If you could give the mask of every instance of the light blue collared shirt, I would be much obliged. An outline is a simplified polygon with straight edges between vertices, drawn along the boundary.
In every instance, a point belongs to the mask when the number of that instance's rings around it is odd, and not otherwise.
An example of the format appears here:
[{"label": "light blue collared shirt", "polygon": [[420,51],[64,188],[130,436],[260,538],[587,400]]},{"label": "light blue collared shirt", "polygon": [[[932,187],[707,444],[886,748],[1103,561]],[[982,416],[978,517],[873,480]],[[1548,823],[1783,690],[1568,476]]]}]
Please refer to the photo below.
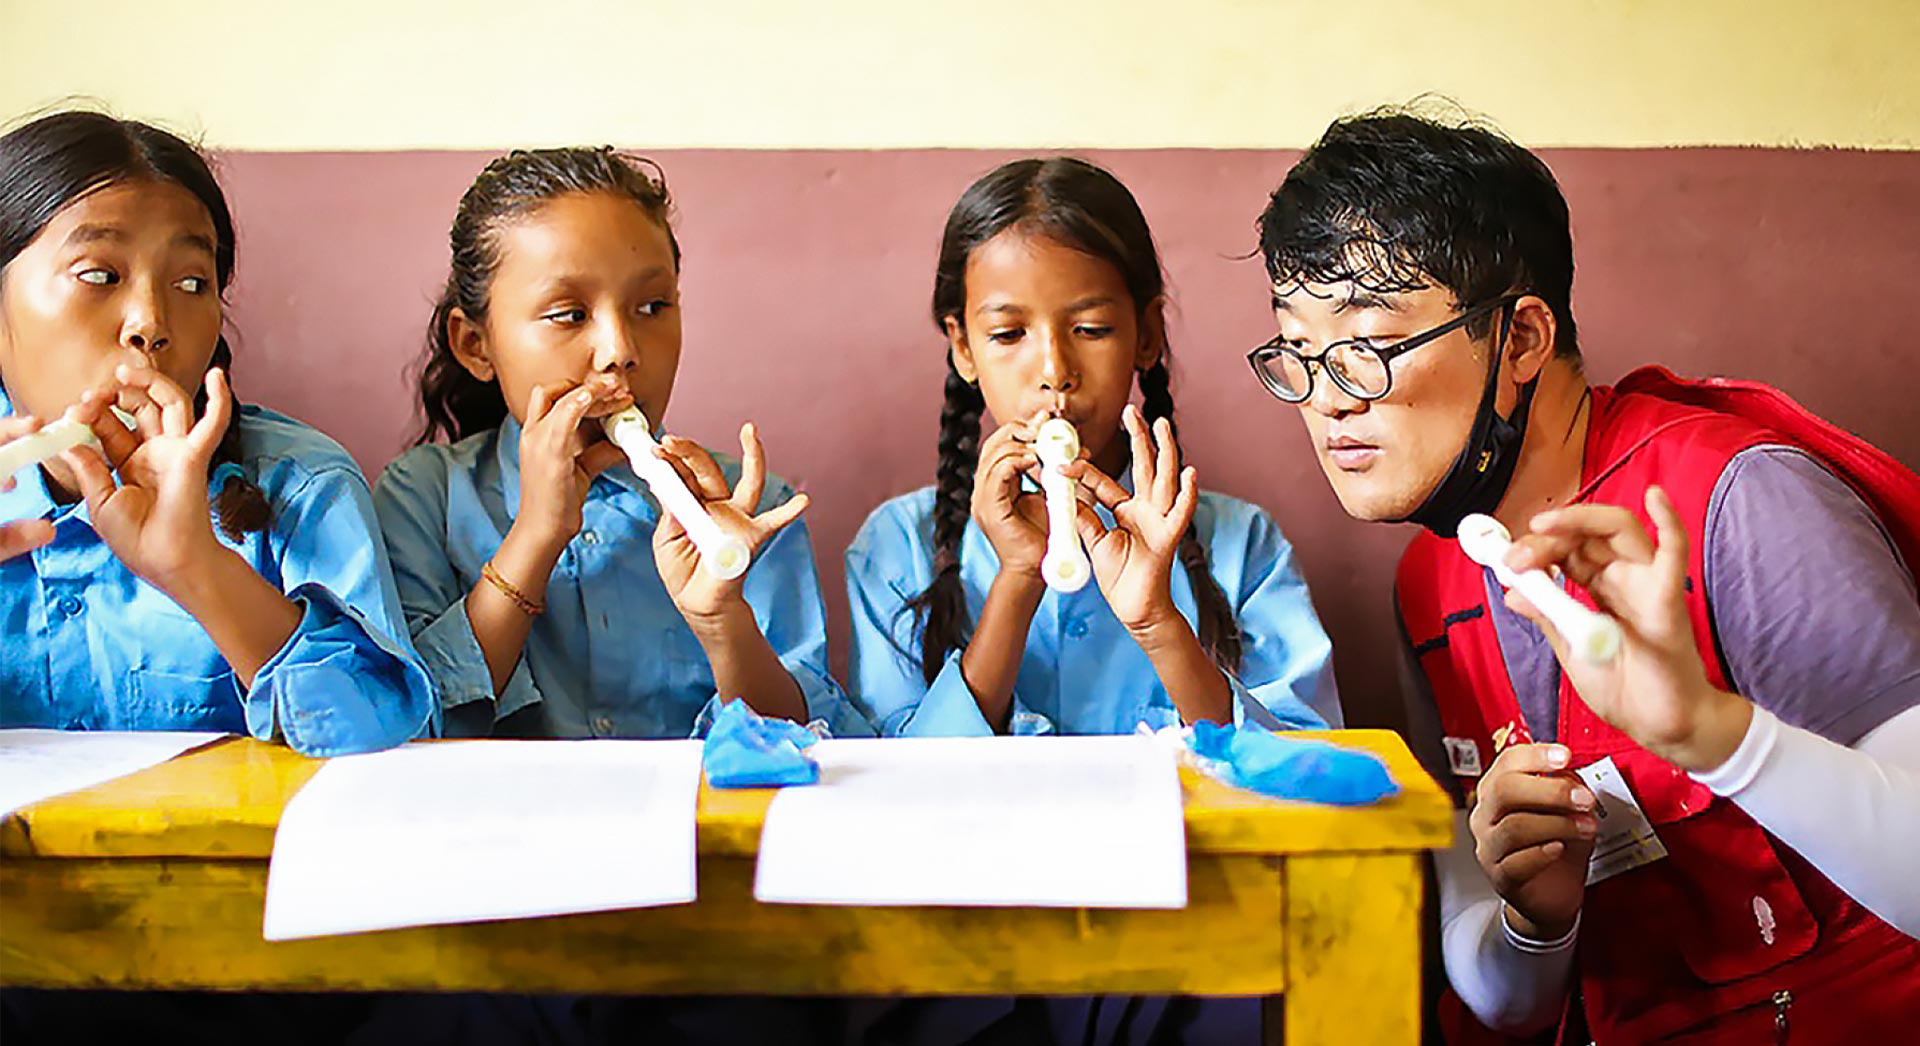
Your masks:
[{"label": "light blue collared shirt", "polygon": [[[595,478],[584,503],[582,529],[566,547],[547,585],[545,613],[534,620],[516,669],[498,698],[464,603],[517,516],[520,498],[519,424],[510,418],[500,427],[453,444],[416,446],[390,465],[376,484],[374,501],[388,543],[406,621],[434,679],[450,736],[487,736],[670,738],[702,735],[718,705],[713,674],[703,649],[668,595],[654,563],[651,540],[660,514],[656,503],[627,465],[618,465]],[[824,609],[806,525],[796,520],[760,548],[745,579],[744,595],[767,639],[803,691],[809,715],[838,737],[872,734],[828,674]],[[759,511],[785,501],[794,491],[777,477],[768,476]],[[730,484],[738,479],[739,460],[716,454]]]},{"label": "light blue collared shirt", "polygon": [[[93,531],[85,502],[57,505],[39,468],[19,473],[15,490],[0,495],[0,519],[46,518],[57,526],[53,543],[0,564],[0,634],[6,638],[0,661],[0,726],[98,730],[216,730],[284,740],[303,754],[329,756],[382,749],[428,731],[435,712],[431,682],[407,638],[364,478],[345,450],[319,431],[275,412],[247,404],[234,416],[241,433],[241,462],[215,468],[209,490],[216,497],[230,475],[245,477],[261,489],[273,509],[269,529],[231,540],[215,526],[216,536],[302,609],[301,623],[286,644],[243,689],[201,625],[168,597],[129,571]],[[12,412],[0,393],[0,415]]]},{"label": "light blue collared shirt", "polygon": [[[886,736],[984,735],[993,732],[960,670],[961,650],[952,651],[938,677],[928,686],[920,669],[918,623],[908,603],[931,583],[933,488],[929,487],[885,502],[870,515],[845,556],[854,628],[849,680],[852,699]],[[1313,610],[1304,581],[1293,568],[1290,546],[1274,522],[1258,508],[1229,496],[1202,492],[1193,523],[1208,554],[1211,573],[1234,606],[1244,640],[1240,672],[1230,673],[1235,723],[1251,722],[1277,729],[1314,728],[1342,722],[1330,661],[1332,647]],[[1070,595],[1046,591],[1033,618],[1014,689],[1010,731],[1016,734],[1113,734],[1180,724],[1179,713],[1145,653],[1113,613],[1095,582]],[[977,622],[1000,563],[985,534],[970,520],[962,541],[961,574],[970,620]],[[1197,607],[1186,571],[1176,566],[1171,575],[1173,601],[1191,624]]]}]

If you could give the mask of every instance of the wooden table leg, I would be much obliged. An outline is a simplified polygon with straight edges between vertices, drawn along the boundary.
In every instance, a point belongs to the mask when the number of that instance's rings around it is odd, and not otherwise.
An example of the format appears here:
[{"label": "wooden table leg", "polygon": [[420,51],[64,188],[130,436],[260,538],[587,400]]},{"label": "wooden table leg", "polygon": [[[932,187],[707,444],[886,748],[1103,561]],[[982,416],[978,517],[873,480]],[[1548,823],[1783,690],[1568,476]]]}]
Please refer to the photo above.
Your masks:
[{"label": "wooden table leg", "polygon": [[1365,1043],[1374,1046],[1415,1046],[1420,1040],[1420,916],[1422,893],[1418,854],[1333,854],[1286,859],[1285,932],[1288,972],[1284,1008],[1284,1042],[1291,1046]]}]

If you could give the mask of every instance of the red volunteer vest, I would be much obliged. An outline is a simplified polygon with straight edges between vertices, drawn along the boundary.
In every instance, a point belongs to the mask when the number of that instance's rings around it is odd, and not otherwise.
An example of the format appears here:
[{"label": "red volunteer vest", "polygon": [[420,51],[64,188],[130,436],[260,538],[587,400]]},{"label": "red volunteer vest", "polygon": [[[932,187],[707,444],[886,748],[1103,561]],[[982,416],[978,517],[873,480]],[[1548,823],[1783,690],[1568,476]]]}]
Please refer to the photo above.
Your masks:
[{"label": "red volunteer vest", "polygon": [[[1738,808],[1639,746],[1591,712],[1561,675],[1557,740],[1571,749],[1576,768],[1611,756],[1669,851],[1668,857],[1593,885],[1586,893],[1576,964],[1587,1023],[1596,1042],[1920,1042],[1920,943],[1874,917]],[[1714,637],[1702,572],[1707,504],[1728,462],[1743,449],[1778,443],[1807,449],[1853,485],[1881,519],[1910,568],[1920,563],[1920,479],[1890,457],[1811,414],[1777,391],[1754,382],[1685,382],[1656,367],[1630,373],[1617,387],[1595,387],[1579,500],[1629,507],[1650,530],[1643,493],[1656,482],[1670,494],[1693,540],[1686,602],[1708,676],[1717,687],[1732,688]],[[1501,731],[1509,743],[1529,739],[1489,614],[1484,574],[1453,542],[1424,532],[1410,546],[1398,569],[1399,610],[1447,734],[1478,746],[1480,767],[1491,766]]]}]

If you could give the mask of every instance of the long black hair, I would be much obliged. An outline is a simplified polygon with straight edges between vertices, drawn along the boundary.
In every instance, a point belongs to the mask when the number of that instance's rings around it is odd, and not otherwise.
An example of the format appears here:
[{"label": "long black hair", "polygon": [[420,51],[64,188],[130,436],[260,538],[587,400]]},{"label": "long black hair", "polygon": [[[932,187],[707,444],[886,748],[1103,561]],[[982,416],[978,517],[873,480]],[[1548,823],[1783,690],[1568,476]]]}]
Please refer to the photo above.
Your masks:
[{"label": "long black hair", "polygon": [[500,261],[500,234],[506,223],[529,214],[555,198],[574,193],[605,192],[629,198],[666,231],[677,270],[682,257],[670,223],[671,200],[663,174],[655,163],[602,146],[513,151],[490,162],[463,194],[449,236],[451,255],[450,274],[433,312],[426,335],[427,349],[419,385],[426,426],[416,441],[423,444],[443,434],[451,442],[499,426],[509,413],[498,383],[475,378],[454,355],[448,321],[457,307],[471,323],[483,323],[488,309],[491,283]]},{"label": "long black hair", "polygon": [[[932,300],[932,320],[944,332],[949,318],[964,326],[967,264],[974,250],[1008,229],[1018,227],[1110,263],[1121,275],[1140,315],[1165,294],[1165,277],[1150,229],[1134,197],[1112,173],[1078,158],[1023,159],[1000,166],[971,185],[949,213],[942,240]],[[933,523],[935,580],[908,605],[918,618],[921,667],[928,683],[937,676],[950,652],[964,645],[971,631],[960,573],[961,543],[970,514],[970,500],[978,459],[984,399],[978,387],[961,378],[949,357],[941,419]],[[1238,669],[1243,640],[1230,602],[1210,573],[1206,551],[1190,525],[1177,550],[1196,597],[1199,640],[1214,662],[1225,670]],[[1158,360],[1137,375],[1147,422],[1163,418],[1174,424],[1174,407],[1165,348]]]},{"label": "long black hair", "polygon": [[[235,234],[231,211],[210,166],[194,145],[171,133],[141,122],[117,119],[98,112],[73,110],[54,113],[32,121],[0,137],[0,274],[66,206],[93,192],[115,183],[154,181],[176,184],[192,194],[206,208],[215,230],[216,283],[223,297],[235,267]],[[242,477],[232,477],[223,486],[214,503],[220,528],[231,538],[267,529],[272,510],[262,491]],[[215,451],[213,465],[240,462],[240,424],[236,412]],[[231,373],[234,357],[224,333],[218,337],[210,365]],[[205,411],[207,394],[203,385],[195,398],[196,417]]]}]

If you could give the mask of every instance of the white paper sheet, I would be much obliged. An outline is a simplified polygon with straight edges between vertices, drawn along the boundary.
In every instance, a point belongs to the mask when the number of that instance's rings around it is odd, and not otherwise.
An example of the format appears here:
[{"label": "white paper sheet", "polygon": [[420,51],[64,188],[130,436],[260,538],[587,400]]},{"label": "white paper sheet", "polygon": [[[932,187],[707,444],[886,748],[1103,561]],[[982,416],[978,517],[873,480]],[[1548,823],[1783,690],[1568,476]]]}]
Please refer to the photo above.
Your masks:
[{"label": "white paper sheet", "polygon": [[695,820],[702,746],[698,741],[482,741],[411,744],[386,752],[332,759],[288,804],[281,818],[270,866],[263,933],[275,940],[412,926],[494,920],[685,903],[695,899]]},{"label": "white paper sheet", "polygon": [[218,732],[136,732],[68,731],[44,729],[0,729],[0,817],[44,799],[101,784],[165,762],[185,752],[228,736]]},{"label": "white paper sheet", "polygon": [[815,904],[1179,908],[1187,904],[1183,805],[1175,756],[1148,736],[827,740],[808,750],[823,767],[820,785],[783,789],[771,803],[760,842],[755,893],[760,901]]}]

